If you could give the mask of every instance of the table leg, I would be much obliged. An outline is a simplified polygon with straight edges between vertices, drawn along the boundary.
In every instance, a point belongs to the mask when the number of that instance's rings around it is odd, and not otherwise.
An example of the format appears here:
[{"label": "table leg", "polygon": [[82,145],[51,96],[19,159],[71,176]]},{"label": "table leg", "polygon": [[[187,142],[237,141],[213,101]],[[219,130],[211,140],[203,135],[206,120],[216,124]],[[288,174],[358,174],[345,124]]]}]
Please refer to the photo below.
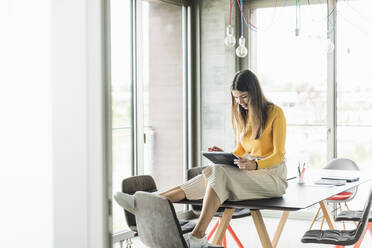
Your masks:
[{"label": "table leg", "polygon": [[251,214],[255,225],[263,248],[273,248],[272,244],[265,225],[260,211],[258,210],[252,210],[251,208]]},{"label": "table leg", "polygon": [[335,229],[332,221],[325,206],[324,201],[323,201],[319,202],[319,203],[323,213],[323,215],[326,220],[328,225],[331,230]]},{"label": "table leg", "polygon": [[283,211],[281,218],[275,233],[273,238],[272,243],[273,248],[275,248],[277,245],[282,232],[285,224],[288,218],[289,212],[290,211]]},{"label": "table leg", "polygon": [[226,232],[226,230],[229,224],[235,209],[226,208],[223,214],[221,221],[213,238],[213,239],[212,243],[215,245],[220,245],[224,236]]}]

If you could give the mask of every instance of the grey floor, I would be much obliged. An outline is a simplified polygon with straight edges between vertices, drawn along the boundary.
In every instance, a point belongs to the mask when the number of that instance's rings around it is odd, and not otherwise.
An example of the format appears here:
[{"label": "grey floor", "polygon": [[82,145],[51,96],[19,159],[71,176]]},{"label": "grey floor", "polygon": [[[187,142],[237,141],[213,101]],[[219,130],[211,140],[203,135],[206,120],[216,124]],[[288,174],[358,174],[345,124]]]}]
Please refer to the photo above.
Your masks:
[{"label": "grey floor", "polygon": [[[288,219],[277,247],[282,248],[321,247],[335,247],[331,245],[326,245],[304,244],[300,241],[302,236],[306,231],[310,225],[310,221],[306,220]],[[257,248],[261,247],[259,240],[259,238],[253,223],[252,218],[248,217],[247,218],[237,219],[232,221],[231,225],[243,244],[245,248]],[[279,219],[270,217],[264,217],[264,221],[268,231],[271,238],[278,223],[279,223]],[[361,247],[362,248],[372,247],[372,237],[367,233]],[[139,238],[134,238],[132,241],[133,243],[132,248],[139,248],[146,247],[140,242]],[[228,235],[227,240],[227,247],[232,248],[238,247],[234,242],[230,235]],[[336,224],[336,228],[342,229],[342,225],[338,223]],[[215,221],[214,219],[208,228],[210,229],[214,225]],[[346,227],[351,229],[355,227],[352,223]],[[316,223],[314,229],[319,228],[320,223]],[[326,227],[326,223],[324,226]]]}]

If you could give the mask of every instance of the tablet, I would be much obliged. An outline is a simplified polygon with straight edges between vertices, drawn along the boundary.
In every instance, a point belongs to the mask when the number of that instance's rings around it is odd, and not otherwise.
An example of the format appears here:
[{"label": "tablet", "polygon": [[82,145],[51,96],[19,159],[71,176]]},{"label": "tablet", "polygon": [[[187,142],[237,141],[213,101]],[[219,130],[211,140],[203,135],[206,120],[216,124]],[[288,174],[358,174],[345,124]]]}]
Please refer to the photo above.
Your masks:
[{"label": "tablet", "polygon": [[238,157],[232,153],[226,152],[202,152],[203,156],[207,158],[212,162],[215,164],[224,164],[229,165],[236,166],[238,165],[234,164],[234,159],[239,159],[239,157]]}]

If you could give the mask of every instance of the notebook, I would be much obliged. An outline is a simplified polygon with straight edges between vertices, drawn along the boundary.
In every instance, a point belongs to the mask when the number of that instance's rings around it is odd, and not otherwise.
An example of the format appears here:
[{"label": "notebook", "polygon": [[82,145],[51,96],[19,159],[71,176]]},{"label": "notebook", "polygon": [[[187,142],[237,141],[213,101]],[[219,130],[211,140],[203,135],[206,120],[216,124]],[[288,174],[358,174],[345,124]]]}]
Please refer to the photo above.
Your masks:
[{"label": "notebook", "polygon": [[316,181],[315,180],[315,184],[324,185],[328,185],[341,186],[346,184],[346,180],[334,179],[322,179],[324,178],[320,179]]},{"label": "notebook", "polygon": [[322,176],[321,178],[323,179],[336,180],[344,180],[347,182],[354,182],[359,180],[359,176],[360,172],[358,171],[354,171],[336,170],[332,170],[326,169],[328,170],[322,170],[325,172]]}]

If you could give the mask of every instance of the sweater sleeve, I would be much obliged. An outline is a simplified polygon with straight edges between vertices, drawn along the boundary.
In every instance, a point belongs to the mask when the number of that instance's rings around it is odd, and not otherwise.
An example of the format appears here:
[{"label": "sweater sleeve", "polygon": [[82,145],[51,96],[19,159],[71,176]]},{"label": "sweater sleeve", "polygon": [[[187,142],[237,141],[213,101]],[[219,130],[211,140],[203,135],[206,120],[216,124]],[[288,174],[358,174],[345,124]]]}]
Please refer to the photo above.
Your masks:
[{"label": "sweater sleeve", "polygon": [[240,141],[238,140],[235,148],[232,153],[239,157],[243,157],[246,153],[246,152]]},{"label": "sweater sleeve", "polygon": [[279,107],[278,109],[277,116],[274,118],[272,126],[273,144],[273,153],[268,157],[262,160],[257,161],[258,165],[258,169],[268,168],[269,167],[277,164],[283,161],[285,153],[286,128],[286,120],[283,112]]}]

